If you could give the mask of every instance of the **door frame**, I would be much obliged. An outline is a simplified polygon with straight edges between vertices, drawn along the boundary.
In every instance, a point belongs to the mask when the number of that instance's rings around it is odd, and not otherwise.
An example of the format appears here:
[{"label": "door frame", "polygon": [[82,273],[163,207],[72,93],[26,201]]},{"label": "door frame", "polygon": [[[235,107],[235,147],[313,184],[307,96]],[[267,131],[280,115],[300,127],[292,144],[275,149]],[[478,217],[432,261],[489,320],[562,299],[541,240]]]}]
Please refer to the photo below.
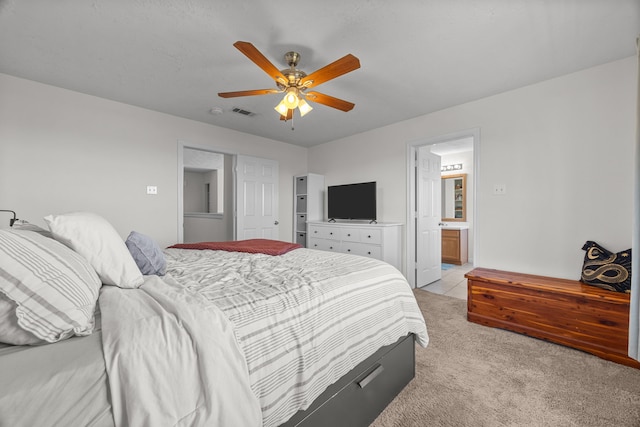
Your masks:
[{"label": "door frame", "polygon": [[[476,265],[478,242],[477,236],[478,212],[478,205],[476,197],[476,191],[479,182],[480,160],[480,128],[478,127],[437,136],[421,138],[407,142],[406,147],[407,192],[406,197],[406,237],[405,241],[406,245],[405,250],[405,276],[412,287],[416,288],[416,227],[415,225],[416,217],[414,208],[415,204],[416,153],[418,147],[451,141],[468,137],[473,137],[473,183],[471,194],[474,201],[473,206],[473,265]],[[467,188],[467,194],[470,193]]]},{"label": "door frame", "polygon": [[[187,148],[217,153],[231,156],[234,170],[236,165],[236,157],[238,153],[227,150],[209,146],[190,143],[182,140],[177,140],[177,160],[178,158],[177,172],[177,243],[183,243],[184,239],[184,162],[184,149]],[[231,195],[232,199],[233,212],[231,212],[232,216],[233,238],[235,241],[236,225],[236,200],[235,183],[236,177],[234,172],[232,175],[232,186],[233,190]],[[229,196],[225,194],[225,198]]]}]

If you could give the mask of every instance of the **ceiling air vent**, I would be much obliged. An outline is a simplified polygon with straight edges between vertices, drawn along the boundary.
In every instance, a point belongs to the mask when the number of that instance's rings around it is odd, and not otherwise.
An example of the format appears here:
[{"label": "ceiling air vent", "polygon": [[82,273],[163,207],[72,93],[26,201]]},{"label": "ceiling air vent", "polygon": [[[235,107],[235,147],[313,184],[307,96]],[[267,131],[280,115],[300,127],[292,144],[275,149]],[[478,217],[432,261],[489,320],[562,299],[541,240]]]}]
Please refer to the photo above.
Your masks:
[{"label": "ceiling air vent", "polygon": [[251,117],[256,115],[257,114],[243,109],[241,108],[235,107],[231,110],[235,113]]}]

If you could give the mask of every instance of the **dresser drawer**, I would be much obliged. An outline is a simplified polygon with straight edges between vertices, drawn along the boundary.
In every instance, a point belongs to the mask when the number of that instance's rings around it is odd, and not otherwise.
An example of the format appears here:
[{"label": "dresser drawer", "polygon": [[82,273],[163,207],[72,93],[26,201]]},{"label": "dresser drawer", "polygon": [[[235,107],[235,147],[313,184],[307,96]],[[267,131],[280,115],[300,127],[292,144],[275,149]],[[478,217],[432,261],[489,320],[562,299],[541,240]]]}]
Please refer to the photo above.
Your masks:
[{"label": "dresser drawer", "polygon": [[337,227],[320,227],[311,225],[309,228],[309,231],[312,237],[327,239],[331,239],[340,240],[340,229]]},{"label": "dresser drawer", "polygon": [[320,426],[369,426],[379,414],[393,399],[415,376],[415,349],[413,336],[408,336],[400,339],[397,343],[379,350],[373,355],[359,364],[349,373],[327,388],[311,405],[307,410],[296,413],[283,427],[290,427],[302,425],[315,427]]},{"label": "dresser drawer", "polygon": [[324,239],[313,237],[309,238],[308,248],[313,249],[328,251],[341,252],[341,245],[340,241],[336,240]]},{"label": "dresser drawer", "polygon": [[361,229],[360,232],[360,242],[370,244],[382,244],[382,230],[378,229]]},{"label": "dresser drawer", "polygon": [[382,231],[378,229],[372,229],[366,228],[362,229],[352,228],[344,228],[340,230],[340,236],[341,240],[351,242],[357,242],[377,244],[382,244]]},{"label": "dresser drawer", "polygon": [[348,228],[344,228],[340,230],[340,239],[346,242],[360,242],[361,237],[360,236],[360,231],[362,230]]},{"label": "dresser drawer", "polygon": [[382,251],[380,246],[374,245],[370,245],[362,243],[348,242],[343,242],[342,247],[342,252],[369,257],[382,260]]}]

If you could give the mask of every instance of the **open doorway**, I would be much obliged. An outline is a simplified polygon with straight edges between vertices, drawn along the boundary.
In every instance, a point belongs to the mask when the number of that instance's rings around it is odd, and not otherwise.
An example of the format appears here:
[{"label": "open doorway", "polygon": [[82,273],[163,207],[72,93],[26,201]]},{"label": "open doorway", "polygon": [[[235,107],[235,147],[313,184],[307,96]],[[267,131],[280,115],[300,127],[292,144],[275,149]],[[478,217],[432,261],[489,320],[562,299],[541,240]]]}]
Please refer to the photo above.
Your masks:
[{"label": "open doorway", "polygon": [[[435,137],[413,141],[407,144],[407,227],[406,250],[406,278],[413,287],[426,285],[428,283],[418,283],[419,279],[418,271],[424,269],[423,261],[430,258],[419,251],[429,250],[418,246],[419,211],[425,204],[421,202],[417,184],[420,173],[417,166],[418,151],[423,151],[427,149],[441,158],[442,175],[448,176],[461,175],[465,177],[464,211],[455,211],[456,197],[461,197],[461,193],[453,191],[451,201],[442,199],[440,206],[453,209],[451,215],[441,213],[440,226],[449,230],[459,230],[464,229],[467,237],[467,242],[462,244],[467,250],[465,262],[472,264],[476,254],[476,235],[477,213],[475,199],[478,172],[479,134],[479,129],[473,129]],[[461,234],[456,232],[445,231],[446,239],[451,234]],[[447,191],[437,192],[442,197],[446,197]],[[452,187],[455,191],[457,181],[453,181]],[[447,248],[446,244],[437,249]],[[451,217],[445,221],[441,219]]]},{"label": "open doorway", "polygon": [[178,242],[190,243],[204,241],[219,241],[234,240],[234,176],[233,172],[234,154],[224,152],[209,148],[195,146],[179,143],[178,188]]}]

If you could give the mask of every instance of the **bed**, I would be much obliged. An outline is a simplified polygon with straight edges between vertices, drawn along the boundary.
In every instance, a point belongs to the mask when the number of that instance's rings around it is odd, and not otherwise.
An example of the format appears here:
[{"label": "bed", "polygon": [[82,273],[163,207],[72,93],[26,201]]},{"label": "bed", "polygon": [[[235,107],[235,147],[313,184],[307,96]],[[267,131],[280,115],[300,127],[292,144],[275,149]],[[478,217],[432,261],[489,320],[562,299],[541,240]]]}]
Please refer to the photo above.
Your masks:
[{"label": "bed", "polygon": [[[89,425],[93,426],[156,425],[368,425],[414,376],[414,342],[425,347],[429,341],[424,320],[407,282],[394,267],[374,259],[301,248],[291,243],[257,240],[240,248],[215,249],[180,246],[159,250],[148,237],[136,234],[140,241],[135,250],[119,238],[111,226],[96,215],[80,214],[49,217],[50,237],[33,230],[0,230],[0,252],[23,261],[27,253],[14,250],[18,240],[52,252],[70,249],[92,268],[100,281],[97,287],[93,276],[90,294],[96,296],[93,306],[87,302],[68,316],[91,314],[81,327],[77,325],[50,341],[18,345],[0,344],[0,425]],[[0,267],[0,295],[25,311],[31,300],[20,300],[11,286],[20,287],[29,281],[6,283],[8,275]]]}]

